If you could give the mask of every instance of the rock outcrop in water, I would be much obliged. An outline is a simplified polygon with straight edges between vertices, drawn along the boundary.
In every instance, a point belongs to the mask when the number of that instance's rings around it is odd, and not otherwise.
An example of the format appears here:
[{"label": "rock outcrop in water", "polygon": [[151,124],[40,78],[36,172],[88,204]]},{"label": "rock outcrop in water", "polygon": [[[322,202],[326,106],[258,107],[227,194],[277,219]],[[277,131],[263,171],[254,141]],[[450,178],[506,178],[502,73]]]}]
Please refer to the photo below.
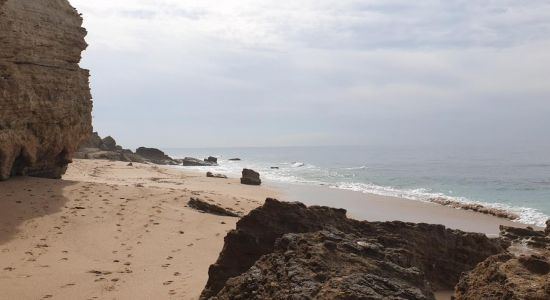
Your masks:
[{"label": "rock outcrop in water", "polygon": [[52,178],[58,178],[63,174],[81,140],[91,132],[91,115],[92,105],[89,84],[89,72],[79,67],[82,51],[88,47],[84,39],[86,31],[82,26],[82,19],[74,8],[65,0],[38,1],[34,0],[0,0],[0,180],[5,180],[12,176],[25,175]]},{"label": "rock outcrop in water", "polygon": [[224,247],[217,262],[210,267],[208,283],[201,295],[202,299],[426,299],[433,299],[433,290],[453,289],[462,273],[472,269],[488,257],[504,251],[500,241],[489,239],[485,235],[451,230],[439,225],[417,224],[398,222],[364,222],[348,219],[345,210],[322,207],[308,207],[299,203],[286,203],[268,198],[265,204],[240,220],[235,229],[226,236]]}]

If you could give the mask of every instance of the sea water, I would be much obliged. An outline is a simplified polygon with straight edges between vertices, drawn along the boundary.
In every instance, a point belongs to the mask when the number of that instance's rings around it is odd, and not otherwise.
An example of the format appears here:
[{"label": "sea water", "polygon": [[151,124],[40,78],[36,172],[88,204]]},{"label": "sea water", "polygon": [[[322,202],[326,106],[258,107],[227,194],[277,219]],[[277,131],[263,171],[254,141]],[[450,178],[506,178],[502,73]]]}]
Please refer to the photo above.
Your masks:
[{"label": "sea water", "polygon": [[[182,158],[187,156],[201,158],[213,156],[219,157],[219,167],[207,167],[207,170],[234,176],[238,176],[243,168],[251,168],[261,173],[262,179],[282,183],[324,185],[333,188],[389,196],[394,196],[421,201],[439,197],[466,203],[476,203],[491,207],[509,210],[520,215],[520,222],[542,226],[550,214],[550,149],[520,149],[448,147],[343,146],[339,147],[292,147],[246,148],[182,149],[164,149],[172,156]],[[205,167],[185,167],[189,169],[206,171]],[[240,158],[242,161],[230,161],[231,158]]]}]

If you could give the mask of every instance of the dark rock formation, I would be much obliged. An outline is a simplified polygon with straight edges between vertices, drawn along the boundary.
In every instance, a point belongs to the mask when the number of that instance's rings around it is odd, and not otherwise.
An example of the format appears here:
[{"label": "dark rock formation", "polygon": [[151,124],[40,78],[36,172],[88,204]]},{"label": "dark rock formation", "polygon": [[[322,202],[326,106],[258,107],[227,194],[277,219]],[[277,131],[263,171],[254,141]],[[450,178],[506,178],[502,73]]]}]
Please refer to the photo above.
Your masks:
[{"label": "dark rock formation", "polygon": [[105,137],[107,138],[102,139],[102,149],[108,151],[112,151],[121,150],[121,148],[122,147],[118,148],[115,139],[110,136]]},{"label": "dark rock formation", "polygon": [[545,233],[548,235],[550,235],[550,220],[547,220],[546,222],[546,226]]},{"label": "dark rock formation", "polygon": [[165,165],[176,165],[179,163],[173,159],[160,150],[155,148],[151,148],[141,147],[136,150],[136,154],[146,159],[147,160],[156,164]]},{"label": "dark rock formation", "polygon": [[506,227],[501,227],[501,235],[505,241],[511,243],[508,252],[493,256],[486,260],[462,278],[455,288],[455,296],[457,300],[476,299],[498,300],[503,299],[521,300],[526,299],[550,299],[550,238],[541,232],[530,229],[521,229]]},{"label": "dark rock formation", "polygon": [[216,166],[219,164],[202,160],[199,159],[188,157],[185,158],[181,160],[177,160],[184,166]]},{"label": "dark rock formation", "polygon": [[417,224],[398,222],[362,222],[346,218],[346,210],[323,207],[308,207],[299,203],[284,203],[268,198],[265,204],[240,220],[235,229],[226,236],[224,247],[217,262],[209,268],[209,280],[201,296],[202,299],[417,299],[433,299],[432,289],[452,289],[458,281],[461,273],[473,269],[475,265],[490,256],[504,251],[499,241],[489,239],[485,235],[451,230],[439,225]]},{"label": "dark rock formation", "polygon": [[243,169],[242,173],[241,184],[250,185],[261,185],[261,181],[259,173],[253,170],[247,169]]},{"label": "dark rock formation", "polygon": [[116,161],[133,162],[143,163],[147,161],[142,157],[134,153],[128,149],[124,149],[118,145],[115,139],[109,136],[102,139],[96,131],[89,137],[82,141],[77,151],[74,156],[75,158],[84,159],[103,159]]},{"label": "dark rock formation", "polygon": [[188,201],[188,206],[194,209],[207,213],[222,216],[236,217],[240,217],[240,215],[234,212],[227,209],[221,207],[217,205],[211,204],[205,201],[201,200],[197,198],[191,198],[189,202]]},{"label": "dark rock formation", "polygon": [[233,158],[229,159],[229,161],[241,161],[241,159],[239,158]]},{"label": "dark rock formation", "polygon": [[210,178],[215,178],[226,179],[229,178],[225,175],[221,174],[215,174],[211,172],[207,172],[206,176]]},{"label": "dark rock formation", "polygon": [[210,156],[207,158],[203,160],[206,162],[207,162],[211,163],[216,164],[218,163],[218,159],[215,157]]},{"label": "dark rock formation", "polygon": [[24,0],[0,0],[0,180],[5,180],[12,176],[25,175],[52,178],[60,178],[64,172],[81,140],[91,133],[91,115],[92,105],[88,79],[90,72],[79,67],[82,51],[88,47],[84,39],[86,31],[82,26],[82,19],[77,12],[66,0],[46,1]]}]

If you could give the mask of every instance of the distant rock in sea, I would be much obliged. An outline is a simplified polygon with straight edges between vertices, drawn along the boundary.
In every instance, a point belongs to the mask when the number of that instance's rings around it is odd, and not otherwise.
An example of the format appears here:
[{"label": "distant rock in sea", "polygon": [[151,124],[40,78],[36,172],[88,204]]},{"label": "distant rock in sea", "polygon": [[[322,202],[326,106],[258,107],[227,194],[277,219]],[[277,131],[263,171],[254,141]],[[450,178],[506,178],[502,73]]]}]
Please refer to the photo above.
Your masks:
[{"label": "distant rock in sea", "polygon": [[208,162],[216,164],[218,163],[218,159],[215,157],[210,156],[207,158],[203,160],[206,162]]},{"label": "distant rock in sea", "polygon": [[241,161],[241,159],[239,158],[233,158],[229,159],[229,161]]},{"label": "distant rock in sea", "polygon": [[250,169],[243,169],[242,173],[241,184],[250,185],[261,185],[260,173]]},{"label": "distant rock in sea", "polygon": [[462,274],[472,269],[479,263],[491,256],[505,251],[500,241],[481,234],[448,229],[441,225],[416,224],[400,222],[364,222],[346,218],[346,210],[314,206],[308,208],[300,203],[287,203],[268,198],[264,205],[238,221],[236,229],[227,234],[223,249],[217,261],[209,268],[209,279],[200,299],[434,299],[433,290],[452,290]]},{"label": "distant rock in sea", "polygon": [[216,166],[219,165],[215,162],[211,162],[206,160],[202,160],[195,158],[190,157],[186,157],[186,158],[178,160],[176,160],[184,166]]},{"label": "distant rock in sea", "polygon": [[0,0],[0,153],[0,180],[5,180],[12,176],[23,175],[52,178],[60,178],[65,172],[69,163],[81,140],[92,132],[91,119],[92,104],[89,83],[89,72],[79,67],[82,52],[87,46],[85,41],[86,31],[82,26],[82,17],[66,0],[50,1],[20,0]]}]

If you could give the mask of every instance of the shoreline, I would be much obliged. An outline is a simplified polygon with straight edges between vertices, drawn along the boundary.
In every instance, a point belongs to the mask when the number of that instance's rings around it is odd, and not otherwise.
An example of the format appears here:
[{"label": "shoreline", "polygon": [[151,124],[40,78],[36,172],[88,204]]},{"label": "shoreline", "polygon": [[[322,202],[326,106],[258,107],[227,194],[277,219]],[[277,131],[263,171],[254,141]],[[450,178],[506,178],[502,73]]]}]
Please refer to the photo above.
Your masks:
[{"label": "shoreline", "polygon": [[274,185],[279,188],[284,200],[302,202],[307,205],[320,205],[348,209],[348,216],[359,220],[372,221],[400,221],[417,223],[440,224],[452,229],[457,229],[468,232],[477,232],[486,234],[490,236],[498,236],[500,225],[524,228],[529,226],[538,229],[542,228],[531,225],[511,221],[511,220],[464,209],[450,207],[435,203],[431,203],[388,196],[383,196],[372,194],[330,188],[326,186],[315,186],[295,184],[287,184],[281,185]]},{"label": "shoreline", "polygon": [[[333,188],[327,185],[318,185],[298,183],[280,182],[266,179],[262,184],[270,189],[276,190],[280,195],[279,200],[290,202],[301,202],[309,206],[316,205],[347,209],[348,217],[366,221],[399,221],[417,223],[439,224],[448,228],[471,232],[485,233],[489,236],[498,236],[500,225],[521,228],[531,227],[537,230],[543,230],[544,227],[515,221],[510,217],[512,213],[506,214],[501,210],[486,208],[486,211],[476,206],[477,210],[471,205],[450,201],[443,202],[438,199],[431,199],[427,201],[414,200],[400,197],[388,196],[343,189]],[[169,167],[172,169],[184,172],[196,173],[199,177],[204,173],[196,169],[189,169],[178,167]],[[205,174],[209,167],[204,167]]]}]

